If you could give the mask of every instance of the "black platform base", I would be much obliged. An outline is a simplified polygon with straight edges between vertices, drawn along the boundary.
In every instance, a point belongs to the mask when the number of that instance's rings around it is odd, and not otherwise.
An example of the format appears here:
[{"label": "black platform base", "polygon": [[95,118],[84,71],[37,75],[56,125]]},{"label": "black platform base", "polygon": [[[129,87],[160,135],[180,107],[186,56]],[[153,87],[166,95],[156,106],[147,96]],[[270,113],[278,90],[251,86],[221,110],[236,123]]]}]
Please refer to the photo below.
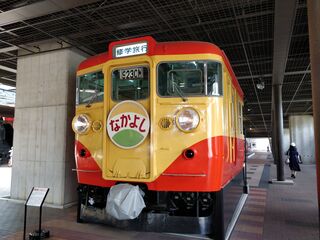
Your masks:
[{"label": "black platform base", "polygon": [[29,240],[36,240],[48,238],[50,237],[50,231],[48,230],[43,230],[45,229],[41,230],[40,237],[39,236],[39,230],[35,230],[34,232],[30,233],[29,234]]},{"label": "black platform base", "polygon": [[213,221],[213,216],[205,217],[195,217],[173,216],[163,213],[148,213],[144,212],[140,214],[139,218],[132,220],[118,220],[104,213],[97,211],[85,210],[84,214],[83,214],[81,219],[85,222],[102,222],[108,225],[122,229],[129,230],[141,231],[150,232],[169,232],[174,233],[195,234],[199,234],[204,235],[212,233]]}]

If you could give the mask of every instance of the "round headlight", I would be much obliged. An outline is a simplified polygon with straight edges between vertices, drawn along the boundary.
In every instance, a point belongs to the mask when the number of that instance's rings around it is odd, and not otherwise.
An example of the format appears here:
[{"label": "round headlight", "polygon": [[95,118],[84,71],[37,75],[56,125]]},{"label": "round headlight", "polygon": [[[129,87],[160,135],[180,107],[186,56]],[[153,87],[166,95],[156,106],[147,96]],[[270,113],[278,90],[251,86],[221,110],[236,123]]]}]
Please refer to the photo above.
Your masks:
[{"label": "round headlight", "polygon": [[179,129],[186,132],[189,132],[197,128],[199,124],[200,120],[200,117],[198,113],[195,109],[191,108],[183,108],[178,112],[176,120],[176,123]]},{"label": "round headlight", "polygon": [[83,134],[87,133],[90,127],[91,123],[90,118],[85,114],[81,114],[76,116],[75,116],[72,123],[73,130],[78,134]]}]

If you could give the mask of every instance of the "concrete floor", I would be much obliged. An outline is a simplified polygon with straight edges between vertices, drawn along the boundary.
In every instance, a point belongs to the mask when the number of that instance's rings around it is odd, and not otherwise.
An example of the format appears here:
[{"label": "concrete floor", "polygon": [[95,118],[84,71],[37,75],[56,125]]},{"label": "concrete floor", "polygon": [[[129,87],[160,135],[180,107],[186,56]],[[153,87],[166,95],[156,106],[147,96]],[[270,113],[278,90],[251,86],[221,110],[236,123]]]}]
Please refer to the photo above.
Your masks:
[{"label": "concrete floor", "polygon": [[[319,239],[319,229],[316,184],[316,174],[314,165],[302,165],[302,170],[294,181],[295,185],[282,185],[268,184],[269,179],[275,178],[276,170],[271,155],[266,153],[258,153],[248,160],[249,167],[248,181],[251,182],[250,194],[230,239],[233,240],[282,240],[286,239],[295,240],[314,240]],[[161,233],[148,233],[118,230],[104,225],[87,223],[81,224],[76,223],[76,208],[72,207],[67,209],[56,209],[43,207],[43,222],[44,228],[49,229],[52,236],[50,239],[57,240],[73,239],[80,240],[100,240],[104,239],[113,240],[145,239],[158,240],[166,239],[171,240],[194,239],[205,239],[207,238],[196,236],[180,236]],[[0,201],[0,239],[22,239],[23,227],[24,204],[2,199]],[[30,232],[36,228],[38,214],[37,209],[30,209],[28,213],[28,223],[27,232]],[[289,179],[290,173],[287,165],[285,168],[285,174]]]}]

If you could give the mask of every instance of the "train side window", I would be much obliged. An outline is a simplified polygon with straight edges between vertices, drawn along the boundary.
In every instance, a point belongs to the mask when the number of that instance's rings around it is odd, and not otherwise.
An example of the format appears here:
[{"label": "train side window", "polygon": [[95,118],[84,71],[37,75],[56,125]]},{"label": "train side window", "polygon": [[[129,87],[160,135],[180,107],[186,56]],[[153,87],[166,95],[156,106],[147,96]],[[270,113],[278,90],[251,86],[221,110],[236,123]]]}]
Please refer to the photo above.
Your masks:
[{"label": "train side window", "polygon": [[235,128],[235,120],[236,122],[235,113],[235,105],[234,107],[235,100],[233,88],[231,86],[231,104],[230,102],[231,106],[231,128],[233,132]]},{"label": "train side window", "polygon": [[238,106],[239,120],[239,126],[240,134],[243,134],[243,110],[241,102],[238,102]]},{"label": "train side window", "polygon": [[95,72],[82,75],[77,78],[76,103],[77,104],[83,104],[97,102],[101,102],[103,101],[104,91],[104,76],[101,70],[97,72]]},{"label": "train side window", "polygon": [[223,93],[222,88],[223,90],[222,81],[222,68],[221,63],[213,62],[208,62],[207,67],[207,87],[208,91],[207,95],[212,96],[219,96],[223,95]]}]

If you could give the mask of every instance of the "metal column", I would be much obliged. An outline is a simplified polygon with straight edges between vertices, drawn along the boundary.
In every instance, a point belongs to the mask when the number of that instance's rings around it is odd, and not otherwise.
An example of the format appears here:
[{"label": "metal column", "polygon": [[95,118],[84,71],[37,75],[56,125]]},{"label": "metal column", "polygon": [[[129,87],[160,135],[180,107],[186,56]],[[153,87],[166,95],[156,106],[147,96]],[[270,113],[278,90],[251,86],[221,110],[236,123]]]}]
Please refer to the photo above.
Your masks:
[{"label": "metal column", "polygon": [[277,181],[284,181],[284,173],[282,157],[284,153],[283,152],[283,124],[282,101],[282,94],[281,90],[289,52],[290,42],[291,37],[294,24],[295,17],[296,11],[296,0],[276,0],[275,3],[274,26],[274,37],[273,60],[273,66],[272,81],[273,91],[272,95],[274,116],[273,117],[274,130],[273,137],[276,139],[273,139],[275,151],[274,155],[275,157],[275,163],[277,163]]},{"label": "metal column", "polygon": [[316,166],[317,182],[318,200],[318,204],[319,218],[320,216],[320,93],[319,95],[320,89],[320,35],[320,0],[307,0],[308,16],[309,38],[310,51],[311,67],[312,89],[313,110],[314,124],[315,148],[315,158]]},{"label": "metal column", "polygon": [[[277,135],[275,120],[274,109],[272,109],[272,153],[274,160],[274,164],[277,164],[278,155],[277,154],[278,149],[277,142],[278,144],[277,138],[278,140]],[[274,104],[274,99],[272,103]]]},{"label": "metal column", "polygon": [[282,85],[280,84],[274,84],[273,86],[274,100],[274,127],[276,138],[274,139],[275,140],[276,151],[275,155],[277,159],[276,158],[277,170],[277,181],[284,181],[284,166],[283,157],[284,153],[283,148],[283,120],[282,99]]}]

